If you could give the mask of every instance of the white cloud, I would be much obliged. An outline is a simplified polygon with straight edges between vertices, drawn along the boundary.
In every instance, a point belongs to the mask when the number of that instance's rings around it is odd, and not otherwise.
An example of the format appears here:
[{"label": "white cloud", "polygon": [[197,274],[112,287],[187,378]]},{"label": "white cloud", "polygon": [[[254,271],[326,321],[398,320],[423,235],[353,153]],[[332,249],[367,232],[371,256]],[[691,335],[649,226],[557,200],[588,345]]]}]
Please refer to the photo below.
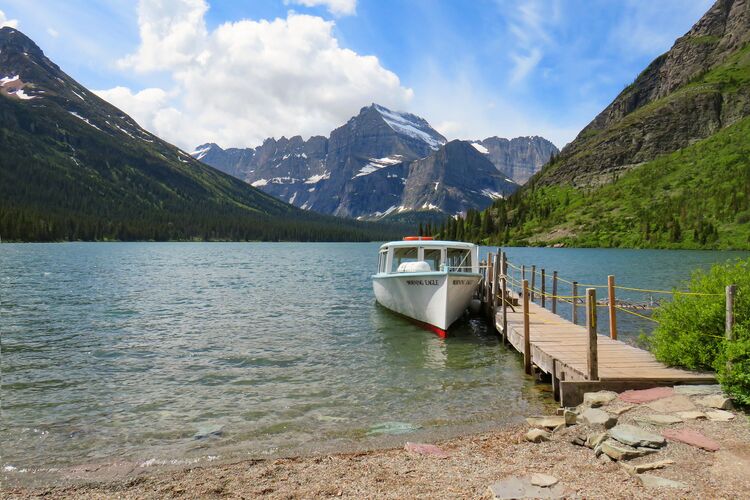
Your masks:
[{"label": "white cloud", "polygon": [[0,27],[6,27],[17,28],[19,23],[18,24],[18,20],[12,19],[7,19],[6,15],[5,14],[1,9],[0,11]]},{"label": "white cloud", "polygon": [[355,14],[357,0],[284,0],[284,4],[299,4],[308,7],[321,6],[325,6],[329,12],[335,15],[351,15]]},{"label": "white cloud", "polygon": [[522,100],[512,95],[505,95],[492,85],[484,82],[480,77],[481,69],[468,64],[451,68],[449,72],[443,70],[437,62],[419,67],[419,72],[422,76],[420,85],[415,88],[414,111],[427,118],[436,129],[449,139],[482,139],[492,136],[511,138],[521,136],[540,135],[561,147],[572,139],[590,119],[591,110],[587,107],[563,117],[535,112]]},{"label": "white cloud", "polygon": [[544,55],[543,48],[552,42],[549,32],[550,25],[554,24],[560,17],[558,2],[545,2],[538,0],[532,0],[527,2],[509,4],[504,2],[500,4],[502,9],[508,9],[509,25],[509,31],[514,40],[514,50],[510,51],[509,55],[514,65],[510,73],[510,84],[517,84],[521,82],[537,67]]},{"label": "white cloud", "polygon": [[170,91],[152,88],[137,92],[122,87],[98,92],[101,96],[117,105],[154,133],[187,149],[209,141],[225,146],[255,146],[268,136],[326,134],[358,112],[359,108],[374,101],[390,107],[404,108],[412,97],[413,91],[402,86],[398,76],[384,68],[376,57],[360,55],[351,50],[340,47],[332,32],[335,23],[313,16],[289,13],[285,19],[228,22],[209,32],[204,21],[206,6],[202,0],[171,0],[162,2],[142,1],[139,7],[141,43],[137,51],[119,61],[120,67],[140,73],[166,71],[175,84]]},{"label": "white cloud", "polygon": [[47,29],[47,32],[51,37],[56,38],[59,36],[59,32],[53,28],[51,28],[51,27]]},{"label": "white cloud", "polygon": [[701,17],[713,4],[713,0],[694,0],[690,2],[685,2],[681,0],[661,0],[657,2],[647,2],[628,0],[622,5],[622,12],[617,23],[611,33],[609,43],[613,46],[618,48],[623,55],[630,58],[646,55],[655,56],[668,50],[674,43],[676,36],[682,36],[681,28],[674,30],[674,26],[685,26]]}]

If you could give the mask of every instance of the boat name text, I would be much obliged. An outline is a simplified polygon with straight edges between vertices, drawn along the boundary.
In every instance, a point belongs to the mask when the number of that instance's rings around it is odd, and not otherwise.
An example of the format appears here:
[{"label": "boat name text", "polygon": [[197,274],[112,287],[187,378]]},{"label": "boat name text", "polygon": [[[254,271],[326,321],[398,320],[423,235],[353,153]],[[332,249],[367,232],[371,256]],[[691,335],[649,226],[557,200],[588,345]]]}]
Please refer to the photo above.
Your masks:
[{"label": "boat name text", "polygon": [[439,284],[437,279],[430,279],[428,280],[406,280],[407,285],[416,286],[436,286]]}]

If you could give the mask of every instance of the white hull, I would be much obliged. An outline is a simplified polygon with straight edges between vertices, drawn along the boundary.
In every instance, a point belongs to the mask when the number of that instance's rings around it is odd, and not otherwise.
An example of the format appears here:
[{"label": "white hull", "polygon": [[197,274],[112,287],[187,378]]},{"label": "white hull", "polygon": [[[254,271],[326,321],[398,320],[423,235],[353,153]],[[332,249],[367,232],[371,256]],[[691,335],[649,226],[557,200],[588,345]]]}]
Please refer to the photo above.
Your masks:
[{"label": "white hull", "polygon": [[393,311],[423,323],[431,325],[444,331],[463,314],[469,305],[481,276],[475,273],[447,272],[426,272],[420,273],[381,274],[373,276],[373,287],[376,300],[385,307]]}]

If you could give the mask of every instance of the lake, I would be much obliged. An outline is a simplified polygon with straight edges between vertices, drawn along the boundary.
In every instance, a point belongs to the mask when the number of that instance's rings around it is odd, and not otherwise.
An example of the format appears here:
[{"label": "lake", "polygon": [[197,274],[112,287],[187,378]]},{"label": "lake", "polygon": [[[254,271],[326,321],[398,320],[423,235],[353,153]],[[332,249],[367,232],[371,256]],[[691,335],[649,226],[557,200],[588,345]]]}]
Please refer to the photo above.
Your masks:
[{"label": "lake", "polygon": [[[547,388],[524,376],[521,356],[501,345],[482,319],[466,319],[454,327],[446,340],[416,327],[375,304],[369,279],[377,264],[377,244],[221,243],[72,243],[64,244],[0,244],[0,312],[2,323],[2,419],[0,438],[4,474],[49,470],[84,463],[123,460],[152,465],[384,446],[414,440],[447,437],[521,421],[527,415],[548,412],[554,405]],[[736,257],[748,257],[748,252],[509,248],[508,255],[513,264],[535,264],[580,282],[605,284],[607,274],[615,274],[618,284],[663,289],[681,285],[693,269]],[[622,338],[630,340],[653,326],[647,320],[618,316]],[[629,293],[632,300],[643,300],[644,294]],[[560,305],[561,313],[569,316],[569,305]]]}]

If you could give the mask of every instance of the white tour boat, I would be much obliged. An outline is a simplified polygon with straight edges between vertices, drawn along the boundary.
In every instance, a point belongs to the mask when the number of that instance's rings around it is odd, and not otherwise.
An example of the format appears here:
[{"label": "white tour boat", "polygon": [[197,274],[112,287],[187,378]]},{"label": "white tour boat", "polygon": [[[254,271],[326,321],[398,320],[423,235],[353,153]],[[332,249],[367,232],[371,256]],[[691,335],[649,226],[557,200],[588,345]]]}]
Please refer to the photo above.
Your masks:
[{"label": "white tour boat", "polygon": [[481,279],[478,261],[478,246],[471,243],[433,240],[429,237],[408,237],[401,241],[388,242],[380,247],[378,273],[372,276],[374,293],[377,301],[385,307],[417,322],[444,337],[450,325],[458,319],[469,306],[476,288]]}]

